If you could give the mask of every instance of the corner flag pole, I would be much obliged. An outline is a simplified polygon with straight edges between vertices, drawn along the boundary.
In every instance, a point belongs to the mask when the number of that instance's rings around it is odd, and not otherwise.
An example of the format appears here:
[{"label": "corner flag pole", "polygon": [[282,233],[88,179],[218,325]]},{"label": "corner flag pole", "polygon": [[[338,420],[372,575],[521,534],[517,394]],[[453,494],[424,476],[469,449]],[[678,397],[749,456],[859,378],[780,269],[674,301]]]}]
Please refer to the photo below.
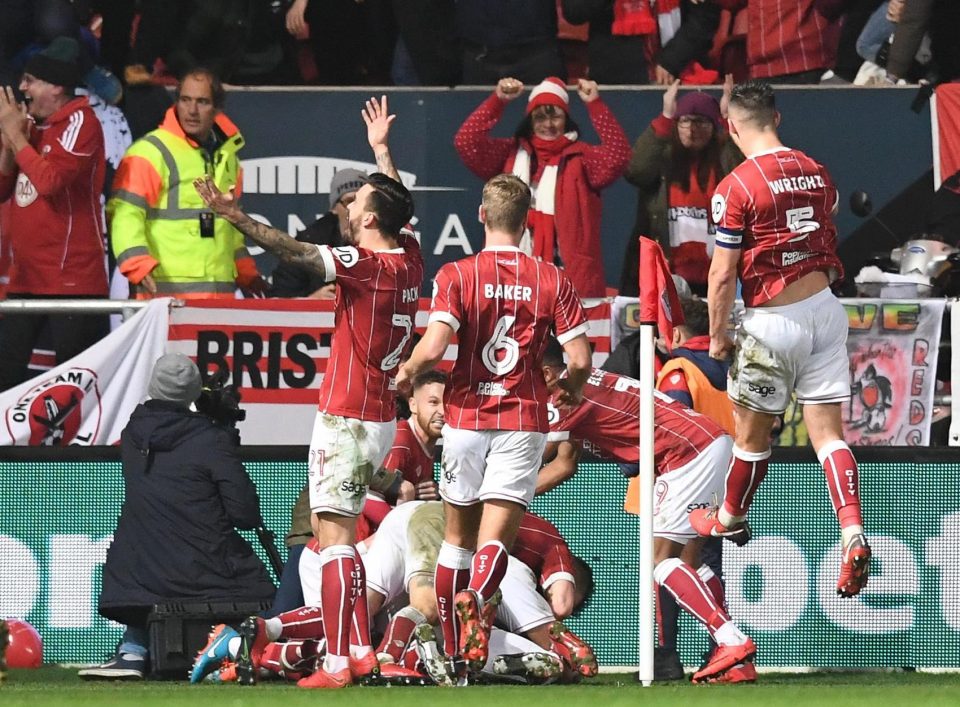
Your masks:
[{"label": "corner flag pole", "polygon": [[655,470],[654,460],[655,372],[655,326],[669,349],[674,325],[683,323],[683,316],[673,277],[658,243],[652,239],[640,236],[638,245],[639,257],[639,314],[640,328],[639,383],[639,534],[639,641],[638,652],[639,672],[638,677],[644,686],[649,686],[654,680],[654,614],[653,517],[654,505],[653,501]]},{"label": "corner flag pole", "polygon": [[641,321],[640,327],[639,424],[639,546],[639,611],[638,678],[644,687],[651,686],[654,676],[654,597],[653,552],[654,432],[654,326],[652,322]]}]

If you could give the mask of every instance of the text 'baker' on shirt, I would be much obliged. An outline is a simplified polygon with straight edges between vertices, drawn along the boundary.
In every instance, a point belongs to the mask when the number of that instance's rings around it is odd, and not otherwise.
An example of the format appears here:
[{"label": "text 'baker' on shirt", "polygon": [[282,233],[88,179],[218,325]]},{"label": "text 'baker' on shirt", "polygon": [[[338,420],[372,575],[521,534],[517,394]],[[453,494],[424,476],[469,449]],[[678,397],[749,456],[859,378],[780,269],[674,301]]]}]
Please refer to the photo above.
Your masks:
[{"label": "text 'baker' on shirt", "polygon": [[546,407],[543,403],[548,397],[539,364],[551,329],[562,344],[586,332],[587,326],[584,313],[572,284],[556,266],[531,258],[513,246],[492,246],[471,257],[445,265],[437,272],[430,320],[447,323],[458,335],[457,360],[445,392],[446,422],[455,428],[477,430],[491,429],[547,432],[548,427]]}]

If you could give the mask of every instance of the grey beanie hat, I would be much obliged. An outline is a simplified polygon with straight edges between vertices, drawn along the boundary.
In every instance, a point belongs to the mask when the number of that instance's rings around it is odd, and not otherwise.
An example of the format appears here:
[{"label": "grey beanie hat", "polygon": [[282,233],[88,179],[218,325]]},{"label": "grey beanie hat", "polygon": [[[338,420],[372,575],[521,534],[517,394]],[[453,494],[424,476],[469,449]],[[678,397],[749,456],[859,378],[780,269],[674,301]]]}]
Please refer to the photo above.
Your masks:
[{"label": "grey beanie hat", "polygon": [[363,185],[367,183],[367,174],[361,170],[350,168],[345,168],[334,173],[331,181],[329,193],[329,209],[331,212],[340,200],[345,194],[359,190]]},{"label": "grey beanie hat", "polygon": [[155,363],[148,387],[148,394],[151,399],[173,402],[188,407],[199,398],[202,386],[200,372],[195,363],[186,355],[179,353],[171,353],[161,356]]}]

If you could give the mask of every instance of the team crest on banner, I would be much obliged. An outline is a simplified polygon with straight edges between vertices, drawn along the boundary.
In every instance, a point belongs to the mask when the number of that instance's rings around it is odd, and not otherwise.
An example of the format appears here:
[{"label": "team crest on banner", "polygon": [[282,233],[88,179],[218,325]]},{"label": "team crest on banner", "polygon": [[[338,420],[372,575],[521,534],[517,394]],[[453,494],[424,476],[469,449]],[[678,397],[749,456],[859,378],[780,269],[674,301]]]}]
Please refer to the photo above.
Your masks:
[{"label": "team crest on banner", "polygon": [[[71,368],[56,375],[48,376],[31,388],[6,411],[6,423],[11,437],[29,440],[29,446],[45,446],[90,445],[97,437],[102,409],[98,378],[95,371],[83,368]],[[82,434],[78,434],[82,428],[86,431]]]},{"label": "team crest on banner", "polygon": [[133,410],[144,399],[153,363],[164,353],[168,323],[169,298],[154,300],[106,337],[75,357],[32,379],[0,393],[0,446],[43,446],[54,447],[108,445],[117,444]]}]

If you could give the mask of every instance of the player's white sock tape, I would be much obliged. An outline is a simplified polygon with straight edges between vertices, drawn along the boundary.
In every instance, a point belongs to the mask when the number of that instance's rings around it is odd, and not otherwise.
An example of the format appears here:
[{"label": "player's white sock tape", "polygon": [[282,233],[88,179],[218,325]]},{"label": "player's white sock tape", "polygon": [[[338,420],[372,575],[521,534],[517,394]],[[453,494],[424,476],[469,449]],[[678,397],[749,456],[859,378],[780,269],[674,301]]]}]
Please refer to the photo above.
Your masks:
[{"label": "player's white sock tape", "polygon": [[437,557],[437,563],[450,569],[461,570],[470,568],[473,555],[473,551],[443,541]]},{"label": "player's white sock tape", "polygon": [[843,449],[850,451],[848,446],[844,440],[834,440],[823,445],[817,452],[817,457],[820,464],[823,465],[828,457],[836,451]]}]

